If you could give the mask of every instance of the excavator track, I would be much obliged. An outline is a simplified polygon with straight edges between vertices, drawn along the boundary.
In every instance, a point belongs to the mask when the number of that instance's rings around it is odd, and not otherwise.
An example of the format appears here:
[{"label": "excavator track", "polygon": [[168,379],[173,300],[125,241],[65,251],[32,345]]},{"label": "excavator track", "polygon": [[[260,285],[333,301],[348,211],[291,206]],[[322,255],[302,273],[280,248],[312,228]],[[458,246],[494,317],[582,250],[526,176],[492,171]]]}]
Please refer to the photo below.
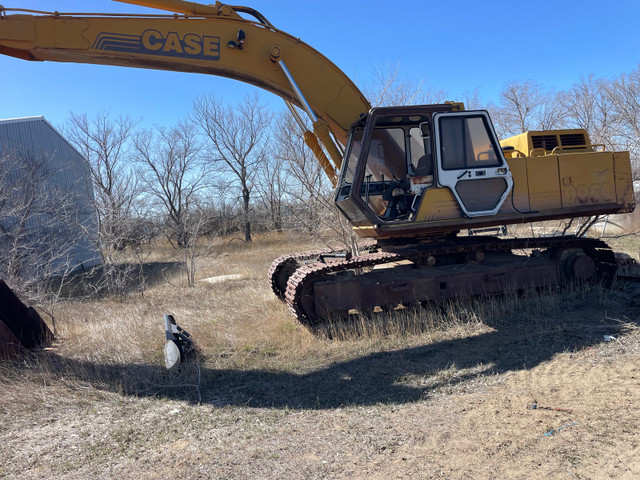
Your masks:
[{"label": "excavator track", "polygon": [[330,264],[318,262],[306,265],[296,270],[290,278],[287,284],[286,295],[286,301],[290,309],[302,324],[311,327],[318,325],[319,316],[311,306],[310,302],[313,300],[310,294],[306,292],[303,294],[305,287],[309,285],[311,280],[333,273],[346,271],[368,267],[372,267],[378,264],[390,262],[402,259],[399,254],[387,252],[379,252],[359,256],[339,262],[334,262]]},{"label": "excavator track", "polygon": [[300,267],[308,263],[313,263],[319,261],[327,256],[339,256],[346,255],[346,250],[311,250],[313,251],[302,252],[294,254],[287,254],[280,257],[273,261],[268,273],[269,282],[272,290],[276,296],[282,300],[285,300],[285,293],[288,280],[293,273]]},{"label": "excavator track", "polygon": [[[303,264],[289,275],[284,297],[290,309],[305,326],[313,328],[331,318],[346,317],[353,309],[367,315],[376,307],[386,310],[399,306],[467,296],[498,293],[559,284],[573,280],[599,280],[608,286],[614,280],[617,266],[614,254],[605,242],[595,239],[570,237],[510,239],[463,237],[437,243],[396,248],[380,246],[378,251],[346,259],[327,262],[319,261]],[[526,256],[511,254],[515,250],[531,250],[537,253]]]}]

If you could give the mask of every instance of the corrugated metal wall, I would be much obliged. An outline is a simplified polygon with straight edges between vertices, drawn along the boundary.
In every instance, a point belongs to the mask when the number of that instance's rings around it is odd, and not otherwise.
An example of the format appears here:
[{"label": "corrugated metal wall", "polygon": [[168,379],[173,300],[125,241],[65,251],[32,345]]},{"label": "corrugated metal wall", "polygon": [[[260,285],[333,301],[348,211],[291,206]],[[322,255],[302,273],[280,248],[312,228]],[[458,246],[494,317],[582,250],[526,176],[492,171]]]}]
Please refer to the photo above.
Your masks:
[{"label": "corrugated metal wall", "polygon": [[[68,252],[73,267],[81,266],[88,267],[100,262],[99,252],[85,232],[89,233],[93,238],[97,238],[97,217],[93,204],[93,191],[89,167],[81,155],[42,117],[30,117],[22,119],[0,120],[0,157],[11,160],[11,169],[3,175],[0,181],[5,183],[3,191],[7,191],[7,183],[16,187],[13,193],[18,195],[32,189],[37,192],[41,201],[48,201],[57,208],[64,203],[64,208],[75,215],[76,225],[71,225],[67,222],[55,222],[52,215],[40,212],[29,219],[28,228],[36,238],[41,239],[43,254],[47,251],[53,238],[68,238],[74,243]],[[12,224],[17,219],[0,213],[0,226]],[[59,269],[65,269],[65,259],[61,258]],[[33,170],[37,170],[38,175],[33,175]]]}]

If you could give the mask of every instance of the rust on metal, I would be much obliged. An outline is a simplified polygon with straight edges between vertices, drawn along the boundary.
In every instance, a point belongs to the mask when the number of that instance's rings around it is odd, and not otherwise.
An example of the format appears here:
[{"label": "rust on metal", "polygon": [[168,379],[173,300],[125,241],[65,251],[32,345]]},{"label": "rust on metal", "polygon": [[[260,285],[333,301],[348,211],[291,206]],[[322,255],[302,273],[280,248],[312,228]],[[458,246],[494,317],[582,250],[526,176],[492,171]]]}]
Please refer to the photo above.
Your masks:
[{"label": "rust on metal", "polygon": [[273,261],[268,273],[269,282],[272,290],[277,297],[284,300],[288,280],[293,273],[301,266],[308,263],[314,263],[328,256],[343,255],[347,252],[343,250],[315,250],[293,254],[285,254]]},{"label": "rust on metal", "polygon": [[[344,317],[354,310],[366,314],[377,308],[388,310],[401,305],[405,306],[454,298],[510,292],[538,287],[558,285],[571,280],[588,281],[597,279],[609,284],[613,279],[617,266],[614,254],[604,242],[594,239],[572,237],[509,239],[462,237],[442,240],[431,244],[417,244],[409,247],[373,246],[367,253],[351,258],[322,261],[321,256],[305,254],[282,257],[275,262],[270,273],[272,279],[279,265],[288,265],[287,282],[284,298],[290,309],[302,324],[312,328],[332,317]],[[528,250],[536,252],[528,255],[515,255],[514,250]],[[290,263],[292,258],[306,259],[306,262]]]}]

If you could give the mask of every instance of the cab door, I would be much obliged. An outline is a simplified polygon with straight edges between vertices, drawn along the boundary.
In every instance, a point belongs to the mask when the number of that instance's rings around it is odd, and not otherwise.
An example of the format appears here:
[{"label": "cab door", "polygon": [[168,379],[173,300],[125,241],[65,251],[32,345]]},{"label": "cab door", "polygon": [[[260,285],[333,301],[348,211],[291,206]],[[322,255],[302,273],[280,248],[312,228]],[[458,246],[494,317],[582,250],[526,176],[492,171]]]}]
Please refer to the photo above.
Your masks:
[{"label": "cab door", "polygon": [[437,154],[437,181],[440,186],[450,188],[464,214],[469,217],[495,215],[502,206],[513,186],[513,180],[507,163],[504,157],[487,112],[483,111],[465,111],[467,112],[439,113],[434,115],[435,133],[435,146]]}]

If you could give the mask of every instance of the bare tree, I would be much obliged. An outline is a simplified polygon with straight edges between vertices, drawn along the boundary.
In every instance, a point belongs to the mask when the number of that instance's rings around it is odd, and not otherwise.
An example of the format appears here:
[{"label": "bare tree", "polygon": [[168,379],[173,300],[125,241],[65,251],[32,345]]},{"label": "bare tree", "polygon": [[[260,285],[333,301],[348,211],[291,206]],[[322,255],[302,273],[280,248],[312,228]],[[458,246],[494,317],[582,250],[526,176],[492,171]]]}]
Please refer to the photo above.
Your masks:
[{"label": "bare tree", "polygon": [[196,199],[190,206],[185,216],[185,227],[187,231],[186,237],[189,242],[183,247],[186,270],[187,285],[191,286],[195,285],[197,271],[200,269],[202,258],[213,255],[213,250],[209,242],[204,243],[199,241],[203,235],[212,234],[211,221],[211,214],[212,209],[209,201],[205,199]]},{"label": "bare tree", "polygon": [[561,98],[567,113],[566,123],[569,127],[586,129],[593,143],[604,144],[609,148],[615,148],[614,141],[616,134],[618,121],[615,117],[614,103],[609,82],[603,79],[598,79],[593,75],[582,78],[569,89]]},{"label": "bare tree", "polygon": [[186,122],[179,122],[175,127],[168,129],[157,127],[154,132],[148,130],[139,132],[134,138],[136,157],[142,167],[141,174],[144,190],[156,200],[167,220],[168,229],[167,235],[170,240],[176,242],[179,247],[185,248],[197,241],[199,229],[192,229],[193,212],[205,190],[210,187],[210,167],[201,154],[201,147],[193,124]]},{"label": "bare tree", "polygon": [[95,206],[99,221],[98,238],[93,239],[94,243],[99,246],[105,263],[112,263],[114,252],[123,248],[128,236],[132,233],[130,226],[132,211],[137,194],[137,183],[129,162],[130,142],[133,133],[139,122],[126,117],[118,117],[113,119],[108,111],[97,114],[94,119],[89,120],[86,114],[70,113],[70,118],[63,130],[66,137],[89,163],[94,191]]},{"label": "bare tree", "polygon": [[501,98],[499,106],[493,109],[495,129],[501,137],[520,134],[527,131],[557,128],[561,125],[565,116],[565,112],[557,94],[546,89],[531,80],[521,82],[510,82],[504,86],[500,94]]},{"label": "bare tree", "polygon": [[242,201],[245,242],[251,241],[251,221],[250,217],[251,197],[257,172],[265,167],[267,156],[272,115],[260,101],[257,95],[246,97],[235,109],[225,105],[212,94],[201,96],[194,101],[193,119],[208,140],[207,151],[212,161],[232,179],[234,186],[239,190]]},{"label": "bare tree", "polygon": [[98,218],[97,236],[92,230],[84,230],[99,250],[102,258],[102,279],[94,286],[99,290],[106,288],[108,292],[121,298],[125,295],[135,268],[123,255],[123,250],[127,244],[136,243],[140,232],[135,226],[137,222],[134,212],[139,194],[137,182],[130,161],[131,138],[139,122],[126,117],[112,117],[109,111],[97,114],[92,120],[85,114],[70,113],[70,118],[63,130],[66,137],[88,162],[93,186],[92,197]]},{"label": "bare tree", "polygon": [[535,129],[542,130],[548,130],[560,128],[562,127],[566,117],[566,110],[564,107],[562,100],[562,93],[551,91],[545,91],[542,96],[542,100],[537,109],[535,116]]},{"label": "bare tree", "polygon": [[258,199],[269,216],[270,227],[279,232],[283,230],[283,211],[287,190],[287,176],[286,165],[282,158],[276,155],[271,155],[266,158],[264,167],[257,172],[255,184]]},{"label": "bare tree", "polygon": [[466,109],[471,110],[475,110],[480,109],[487,108],[487,104],[482,100],[479,88],[476,87],[475,89],[469,91],[465,91],[462,96],[462,99]]},{"label": "bare tree", "polygon": [[203,233],[208,237],[220,235],[224,236],[241,231],[243,227],[242,223],[243,219],[242,208],[239,204],[239,199],[231,197],[226,192],[231,188],[227,182],[218,182],[214,183],[208,198],[207,214],[209,218],[208,230]]},{"label": "bare tree", "polygon": [[401,79],[400,74],[400,63],[393,65],[389,63],[373,69],[374,77],[374,81],[361,87],[363,91],[373,106],[415,105],[419,104],[442,103],[445,99],[445,95],[443,90],[430,87],[422,80],[417,82]]},{"label": "bare tree", "polygon": [[640,158],[640,65],[637,69],[628,74],[624,74],[610,84],[609,92],[615,111],[614,115],[618,123],[619,128],[617,134],[618,140],[622,147],[630,151],[633,157],[637,160]]},{"label": "bare tree", "polygon": [[593,143],[603,144],[611,150],[628,150],[633,160],[637,163],[640,156],[640,67],[629,74],[624,74],[612,80],[597,78],[592,75],[581,79],[567,92],[563,96],[563,102],[567,112],[567,125],[578,128],[583,128],[587,130]]},{"label": "bare tree", "polygon": [[337,239],[343,246],[357,253],[357,238],[354,234],[351,226],[345,218],[336,208],[333,201],[333,188],[324,171],[315,157],[306,145],[296,123],[288,113],[283,112],[276,120],[277,157],[283,161],[287,172],[286,195],[291,200],[290,213],[293,217],[294,225],[298,230],[305,231],[329,245]]},{"label": "bare tree", "polygon": [[541,96],[540,87],[532,81],[525,82],[512,82],[506,85],[501,92],[501,101],[503,109],[502,117],[508,125],[509,133],[513,135],[521,133],[533,129],[533,113],[535,109],[541,102]]}]

